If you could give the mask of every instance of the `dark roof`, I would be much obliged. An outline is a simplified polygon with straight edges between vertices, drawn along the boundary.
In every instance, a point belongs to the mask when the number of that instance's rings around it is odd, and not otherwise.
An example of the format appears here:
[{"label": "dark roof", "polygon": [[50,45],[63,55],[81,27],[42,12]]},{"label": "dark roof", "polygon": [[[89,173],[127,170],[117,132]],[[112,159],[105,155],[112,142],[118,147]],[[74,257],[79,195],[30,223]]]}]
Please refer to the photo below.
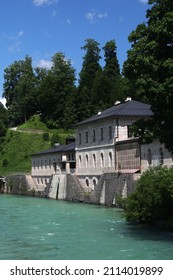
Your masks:
[{"label": "dark roof", "polygon": [[65,145],[61,145],[57,146],[54,148],[53,148],[39,152],[35,154],[30,155],[32,156],[43,155],[45,154],[56,153],[68,152],[76,150],[75,149],[75,142]]},{"label": "dark roof", "polygon": [[78,123],[77,124],[76,126],[84,124],[91,122],[94,122],[105,118],[112,117],[132,116],[133,117],[149,117],[153,115],[153,114],[150,108],[151,108],[151,106],[147,104],[139,102],[134,100],[132,100],[122,103],[116,104],[113,106],[104,111],[99,114],[93,116],[85,120]]}]

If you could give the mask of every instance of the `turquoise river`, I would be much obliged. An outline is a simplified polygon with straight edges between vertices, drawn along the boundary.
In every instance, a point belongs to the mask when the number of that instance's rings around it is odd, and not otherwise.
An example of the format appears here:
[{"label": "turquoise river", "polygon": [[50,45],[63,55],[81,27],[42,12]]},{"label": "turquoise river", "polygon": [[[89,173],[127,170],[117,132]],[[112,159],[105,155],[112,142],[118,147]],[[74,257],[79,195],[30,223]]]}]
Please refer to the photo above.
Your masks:
[{"label": "turquoise river", "polygon": [[74,203],[22,196],[4,195],[0,195],[0,259],[3,260],[63,260],[122,260],[140,260],[144,259],[159,260],[173,260],[173,232],[167,231],[152,227],[132,225],[128,224],[122,216],[122,210],[114,208],[108,208],[101,206],[78,203]]}]

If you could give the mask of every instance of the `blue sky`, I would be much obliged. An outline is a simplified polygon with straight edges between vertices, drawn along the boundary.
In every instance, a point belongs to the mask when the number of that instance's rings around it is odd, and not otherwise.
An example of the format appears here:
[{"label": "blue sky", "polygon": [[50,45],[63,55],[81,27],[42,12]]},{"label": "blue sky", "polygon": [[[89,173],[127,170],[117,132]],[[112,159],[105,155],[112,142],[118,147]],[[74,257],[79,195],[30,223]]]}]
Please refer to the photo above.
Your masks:
[{"label": "blue sky", "polygon": [[[15,61],[23,60],[27,54],[32,57],[33,62],[33,66],[51,67],[51,57],[57,52],[63,52],[67,58],[71,60],[73,66],[76,70],[76,75],[80,72],[82,65],[84,53],[80,48],[85,45],[85,39],[90,38],[95,39],[100,45],[101,49],[107,41],[115,39],[117,46],[117,55],[121,68],[127,56],[127,50],[131,48],[128,39],[129,35],[138,25],[146,20],[146,11],[149,7],[146,0],[1,0],[0,19],[0,47],[1,51],[0,68],[0,101],[2,101],[4,69],[10,65]],[[104,63],[102,60],[100,63]]]}]

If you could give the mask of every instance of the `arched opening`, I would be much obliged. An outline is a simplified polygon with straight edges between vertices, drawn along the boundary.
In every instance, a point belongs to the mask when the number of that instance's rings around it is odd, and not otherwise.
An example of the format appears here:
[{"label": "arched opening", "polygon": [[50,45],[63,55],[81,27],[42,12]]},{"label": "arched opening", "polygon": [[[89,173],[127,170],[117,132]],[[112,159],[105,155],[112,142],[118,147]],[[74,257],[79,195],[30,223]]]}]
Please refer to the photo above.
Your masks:
[{"label": "arched opening", "polygon": [[160,153],[159,162],[160,165],[163,165],[164,161],[163,153],[163,149],[161,147],[159,150]]},{"label": "arched opening", "polygon": [[93,166],[95,169],[96,165],[96,156],[97,155],[93,154]]},{"label": "arched opening", "polygon": [[151,165],[152,163],[152,156],[151,149],[148,149],[147,153],[147,157],[148,165]]},{"label": "arched opening", "polygon": [[100,156],[101,158],[101,167],[104,167],[104,157],[102,152]]},{"label": "arched opening", "polygon": [[82,159],[80,154],[79,156],[79,168],[83,167],[82,166]]},{"label": "arched opening", "polygon": [[88,168],[88,155],[86,155],[86,168]]},{"label": "arched opening", "polygon": [[89,186],[89,180],[90,179],[86,178],[85,183],[88,188]]},{"label": "arched opening", "polygon": [[113,153],[109,152],[109,167],[112,167],[113,163],[112,158],[112,154]]}]

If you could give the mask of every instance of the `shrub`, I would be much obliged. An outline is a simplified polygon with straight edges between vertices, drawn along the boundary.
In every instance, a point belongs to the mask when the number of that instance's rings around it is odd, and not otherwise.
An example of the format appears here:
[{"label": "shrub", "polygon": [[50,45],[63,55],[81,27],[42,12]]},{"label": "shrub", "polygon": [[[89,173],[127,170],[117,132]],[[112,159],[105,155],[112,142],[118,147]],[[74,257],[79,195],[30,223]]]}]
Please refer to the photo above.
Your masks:
[{"label": "shrub", "polygon": [[43,140],[45,141],[49,141],[49,133],[45,132],[44,134],[43,132]]},{"label": "shrub", "polygon": [[2,164],[3,167],[6,167],[9,163],[7,159],[3,159]]},{"label": "shrub", "polygon": [[56,132],[52,135],[51,140],[51,146],[54,146],[55,143],[64,144],[64,140],[62,136],[57,132]]},{"label": "shrub", "polygon": [[137,182],[135,191],[125,199],[124,204],[125,216],[128,221],[133,222],[137,222],[148,223],[156,221],[164,221],[169,219],[173,214],[173,168],[168,169],[167,167],[156,167],[150,169],[145,172]]}]

